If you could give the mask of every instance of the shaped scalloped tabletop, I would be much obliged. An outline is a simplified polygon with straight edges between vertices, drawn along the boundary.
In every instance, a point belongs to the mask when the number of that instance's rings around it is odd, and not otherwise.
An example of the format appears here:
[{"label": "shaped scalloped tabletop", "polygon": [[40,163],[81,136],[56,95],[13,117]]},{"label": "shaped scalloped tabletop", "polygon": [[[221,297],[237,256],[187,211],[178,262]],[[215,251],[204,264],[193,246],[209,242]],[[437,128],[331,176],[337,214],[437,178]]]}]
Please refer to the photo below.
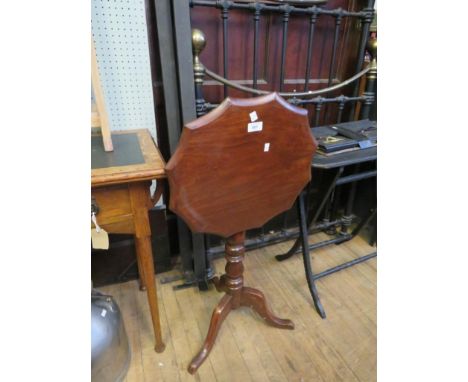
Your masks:
[{"label": "shaped scalloped tabletop", "polygon": [[166,170],[171,190],[170,209],[180,216],[194,232],[203,232],[228,237],[238,232],[260,227],[273,217],[292,207],[295,199],[310,179],[310,165],[317,146],[310,132],[307,114],[307,110],[296,107],[288,103],[275,92],[265,96],[243,99],[228,98],[211,112],[189,123],[184,127],[177,150],[166,166]]}]

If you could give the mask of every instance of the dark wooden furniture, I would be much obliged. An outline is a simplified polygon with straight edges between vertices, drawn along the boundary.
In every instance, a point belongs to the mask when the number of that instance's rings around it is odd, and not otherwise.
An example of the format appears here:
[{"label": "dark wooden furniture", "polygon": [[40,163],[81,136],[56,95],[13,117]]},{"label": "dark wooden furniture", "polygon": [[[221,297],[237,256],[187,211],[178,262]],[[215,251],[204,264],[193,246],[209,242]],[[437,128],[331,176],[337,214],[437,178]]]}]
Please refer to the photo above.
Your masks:
[{"label": "dark wooden furniture", "polygon": [[92,137],[92,171],[91,175],[92,199],[92,204],[97,211],[96,217],[99,225],[110,233],[134,234],[141,289],[146,289],[148,297],[156,343],[155,348],[156,352],[162,352],[165,346],[162,340],[155,280],[153,258],[151,244],[151,234],[148,216],[148,209],[152,207],[159,197],[150,197],[150,186],[153,179],[165,179],[164,161],[147,130],[131,130],[112,133],[114,152],[105,152],[102,143],[102,137],[98,135]]},{"label": "dark wooden furniture", "polygon": [[310,179],[310,163],[317,146],[309,130],[307,111],[290,105],[275,92],[266,96],[247,99],[226,99],[217,109],[185,125],[178,148],[166,167],[171,193],[170,208],[185,220],[192,231],[215,234],[228,238],[225,247],[227,264],[225,274],[215,280],[216,290],[226,292],[213,313],[207,337],[202,348],[192,361],[188,369],[193,374],[207,357],[213,345],[220,326],[230,311],[241,306],[251,306],[270,324],[279,328],[293,329],[295,325],[289,320],[279,319],[269,310],[262,291],[243,286],[243,264],[245,231],[261,226],[274,216],[290,208],[297,196]]}]

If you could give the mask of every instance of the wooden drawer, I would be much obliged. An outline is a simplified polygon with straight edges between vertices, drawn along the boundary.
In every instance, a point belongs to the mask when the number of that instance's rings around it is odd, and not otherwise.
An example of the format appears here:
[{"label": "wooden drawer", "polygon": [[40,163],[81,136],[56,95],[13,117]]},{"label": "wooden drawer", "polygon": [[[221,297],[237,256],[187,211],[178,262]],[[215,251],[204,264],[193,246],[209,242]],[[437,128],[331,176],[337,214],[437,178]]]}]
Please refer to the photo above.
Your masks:
[{"label": "wooden drawer", "polygon": [[122,186],[112,186],[96,188],[92,189],[91,195],[99,209],[98,215],[96,215],[98,223],[101,226],[107,231],[111,233],[134,233],[133,222],[133,217],[128,187],[126,185]]}]

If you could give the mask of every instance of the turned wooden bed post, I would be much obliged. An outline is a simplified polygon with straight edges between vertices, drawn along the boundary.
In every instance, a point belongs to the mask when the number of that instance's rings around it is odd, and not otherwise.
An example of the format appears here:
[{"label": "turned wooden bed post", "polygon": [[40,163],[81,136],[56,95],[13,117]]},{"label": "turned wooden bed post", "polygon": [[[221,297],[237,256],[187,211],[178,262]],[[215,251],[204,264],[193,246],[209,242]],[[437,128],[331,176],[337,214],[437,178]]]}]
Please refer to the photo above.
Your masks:
[{"label": "turned wooden bed post", "polygon": [[297,196],[310,180],[310,164],[317,145],[311,134],[306,110],[294,106],[288,103],[275,92],[265,96],[246,99],[227,99],[215,109],[185,126],[176,152],[166,166],[166,170],[171,190],[170,209],[183,218],[192,231],[214,234],[226,238],[225,250],[226,260],[225,274],[212,280],[217,290],[225,293],[213,313],[207,336],[200,351],[193,359],[188,368],[189,373],[195,373],[210,353],[221,325],[231,310],[244,306],[252,308],[269,324],[279,328],[294,329],[293,321],[278,318],[270,311],[263,293],[256,289],[244,286],[243,273],[245,230],[260,227],[273,217],[291,208]]}]

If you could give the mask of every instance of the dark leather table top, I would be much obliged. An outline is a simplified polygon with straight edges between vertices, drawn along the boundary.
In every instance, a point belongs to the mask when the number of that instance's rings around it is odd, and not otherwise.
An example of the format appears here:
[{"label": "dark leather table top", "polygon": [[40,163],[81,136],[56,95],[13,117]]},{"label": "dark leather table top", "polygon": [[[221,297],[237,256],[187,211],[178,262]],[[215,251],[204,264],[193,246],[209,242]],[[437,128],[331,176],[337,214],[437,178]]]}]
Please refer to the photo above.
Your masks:
[{"label": "dark leather table top", "polygon": [[[377,145],[369,148],[352,151],[348,151],[333,155],[327,156],[317,152],[314,157],[312,163],[312,168],[329,169],[377,160]],[[350,126],[354,130],[358,131],[369,126],[376,127],[376,121],[363,120],[361,121],[356,121],[339,124],[339,126]],[[326,135],[334,130],[329,129],[325,126],[321,126],[319,127],[311,128],[311,133],[317,138],[321,136]]]}]

